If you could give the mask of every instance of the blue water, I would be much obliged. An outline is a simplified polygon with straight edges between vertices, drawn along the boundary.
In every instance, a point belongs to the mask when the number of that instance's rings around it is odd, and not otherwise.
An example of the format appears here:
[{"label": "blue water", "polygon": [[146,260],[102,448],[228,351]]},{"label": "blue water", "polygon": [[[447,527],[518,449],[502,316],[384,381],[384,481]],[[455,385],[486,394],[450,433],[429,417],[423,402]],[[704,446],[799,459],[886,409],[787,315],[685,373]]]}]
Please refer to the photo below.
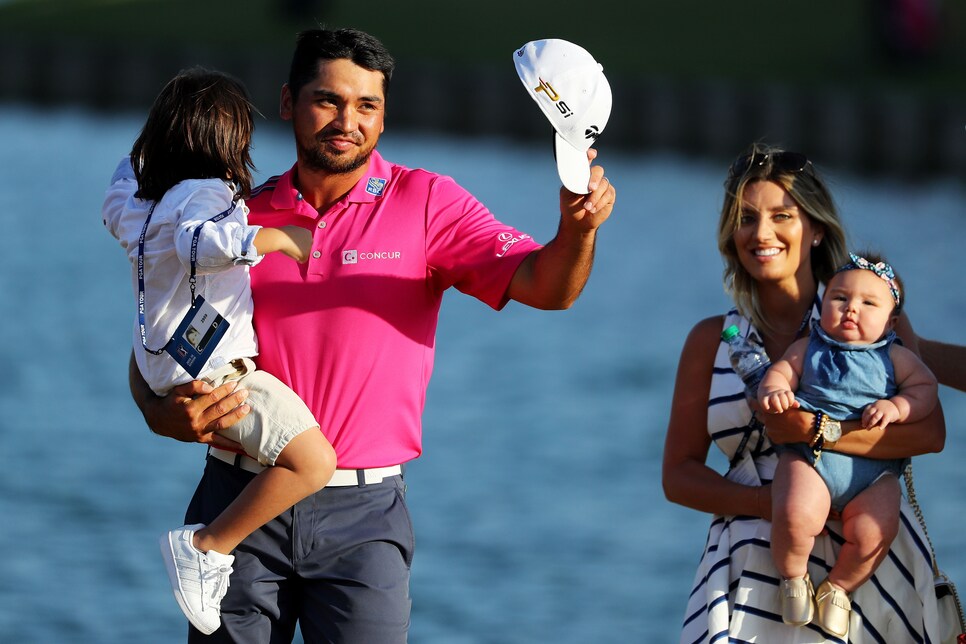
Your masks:
[{"label": "blue water", "polygon": [[[714,232],[724,166],[679,157],[618,155],[602,150],[602,161],[619,191],[617,211],[600,234],[595,272],[580,302],[569,312],[541,313],[512,304],[499,314],[456,292],[446,297],[439,330],[437,364],[425,416],[425,454],[408,469],[409,498],[417,533],[411,641],[421,644],[664,642],[674,641],[709,517],[664,501],[660,486],[660,462],[676,360],[686,333],[698,319],[725,310]],[[0,106],[0,216],[4,242],[0,260],[0,365],[0,515],[7,523],[0,531],[0,640],[12,642],[182,642],[186,625],[169,591],[155,542],[158,533],[178,524],[203,465],[204,448],[157,438],[146,429],[126,390],[132,307],[127,259],[99,223],[102,191],[119,156],[131,146],[143,115],[106,115]],[[966,187],[947,179],[912,185],[832,174],[833,185],[855,241],[885,250],[906,279],[910,316],[920,334],[965,343],[966,295],[962,271],[966,237]],[[549,148],[496,140],[461,140],[387,133],[380,144],[385,157],[452,175],[509,222],[545,241],[556,231],[558,185]],[[940,390],[950,427],[946,452],[916,459],[918,491],[941,564],[966,591],[966,560],[960,555],[966,508],[966,393]],[[255,159],[263,178],[292,164],[289,131],[263,125],[256,137]]]}]

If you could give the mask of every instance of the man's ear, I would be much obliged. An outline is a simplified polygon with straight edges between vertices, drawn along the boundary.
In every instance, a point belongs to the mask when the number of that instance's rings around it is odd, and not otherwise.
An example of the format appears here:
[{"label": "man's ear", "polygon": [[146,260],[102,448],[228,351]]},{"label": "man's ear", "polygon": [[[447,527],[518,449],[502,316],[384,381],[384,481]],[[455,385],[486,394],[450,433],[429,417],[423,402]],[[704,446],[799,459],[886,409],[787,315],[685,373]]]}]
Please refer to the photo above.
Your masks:
[{"label": "man's ear", "polygon": [[293,107],[293,98],[288,84],[286,82],[282,87],[280,97],[280,103],[279,114],[282,120],[291,120]]}]

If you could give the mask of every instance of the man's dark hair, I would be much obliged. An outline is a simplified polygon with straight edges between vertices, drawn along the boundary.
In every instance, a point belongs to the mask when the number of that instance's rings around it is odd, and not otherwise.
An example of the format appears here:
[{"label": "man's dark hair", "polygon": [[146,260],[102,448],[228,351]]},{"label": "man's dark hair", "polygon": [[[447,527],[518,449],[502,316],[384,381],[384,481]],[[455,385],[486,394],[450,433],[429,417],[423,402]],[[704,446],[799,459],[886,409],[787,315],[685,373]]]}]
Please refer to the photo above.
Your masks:
[{"label": "man's dark hair", "polygon": [[242,83],[227,74],[196,67],[181,72],[165,85],[152,106],[146,122],[131,151],[131,161],[138,184],[137,197],[157,202],[172,187],[183,180],[212,178],[234,181],[238,197],[247,197],[250,193],[254,166],[250,156],[250,145],[254,128],[254,108]]},{"label": "man's dark hair", "polygon": [[332,30],[318,28],[301,32],[298,36],[289,74],[288,84],[293,100],[297,99],[300,90],[317,76],[320,62],[329,60],[346,59],[367,70],[381,72],[383,76],[383,94],[387,97],[391,78],[395,65],[395,61],[383,44],[375,37],[363,31],[347,28]]}]

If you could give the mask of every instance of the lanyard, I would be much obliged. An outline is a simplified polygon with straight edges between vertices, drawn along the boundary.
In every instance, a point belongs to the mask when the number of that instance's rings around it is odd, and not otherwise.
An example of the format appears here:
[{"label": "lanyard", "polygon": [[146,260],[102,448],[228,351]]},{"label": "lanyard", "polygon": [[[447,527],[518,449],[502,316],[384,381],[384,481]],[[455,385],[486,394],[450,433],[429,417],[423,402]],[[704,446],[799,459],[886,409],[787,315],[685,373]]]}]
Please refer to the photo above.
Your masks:
[{"label": "lanyard", "polygon": [[[138,279],[138,313],[139,329],[143,348],[149,353],[155,355],[162,355],[170,341],[161,349],[155,350],[148,348],[146,340],[145,300],[144,255],[145,239],[147,230],[157,202],[154,202],[150,209],[139,236],[137,269]],[[230,215],[236,207],[237,202],[233,201],[226,210],[203,222],[195,228],[192,237],[190,253],[190,264],[189,285],[191,293],[191,309],[195,306],[197,246],[202,227],[207,223],[215,223]]]},{"label": "lanyard", "polygon": [[734,453],[729,463],[729,471],[738,465],[745,454],[745,449],[753,432],[757,431],[759,434],[757,444],[751,451],[750,455],[753,458],[759,454],[762,447],[765,436],[765,427],[761,421],[757,419],[756,412],[753,412],[748,424],[744,429],[742,439],[737,449]]}]

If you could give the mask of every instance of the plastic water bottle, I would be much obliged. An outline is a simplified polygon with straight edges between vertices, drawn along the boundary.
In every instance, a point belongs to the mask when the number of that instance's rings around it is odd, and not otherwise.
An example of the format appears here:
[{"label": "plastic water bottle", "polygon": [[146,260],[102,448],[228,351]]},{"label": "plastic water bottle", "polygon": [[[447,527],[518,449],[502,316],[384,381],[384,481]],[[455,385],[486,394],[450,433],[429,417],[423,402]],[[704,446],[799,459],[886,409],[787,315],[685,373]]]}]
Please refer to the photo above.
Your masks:
[{"label": "plastic water bottle", "polygon": [[771,363],[766,354],[763,347],[741,336],[739,329],[736,325],[731,325],[722,332],[722,339],[729,344],[729,358],[734,370],[744,382],[746,396],[751,400],[756,400],[759,385]]}]

